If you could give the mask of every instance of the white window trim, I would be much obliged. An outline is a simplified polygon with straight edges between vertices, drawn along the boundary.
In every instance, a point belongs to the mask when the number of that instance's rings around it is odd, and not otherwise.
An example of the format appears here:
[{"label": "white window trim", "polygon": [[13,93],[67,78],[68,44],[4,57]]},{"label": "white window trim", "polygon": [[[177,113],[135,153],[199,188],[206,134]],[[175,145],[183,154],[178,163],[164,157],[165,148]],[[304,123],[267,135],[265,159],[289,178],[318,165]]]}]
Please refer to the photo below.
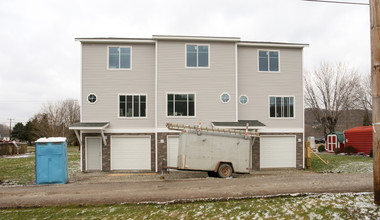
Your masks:
[{"label": "white window trim", "polygon": [[[179,119],[183,118],[185,119],[192,118],[196,118],[196,99],[197,101],[196,97],[196,93],[194,92],[166,92],[166,100],[165,104],[166,112],[166,118],[172,118]],[[181,94],[193,94],[194,96],[194,116],[168,116],[168,94],[174,94],[172,95]],[[189,112],[189,109],[186,110]],[[187,107],[189,107],[188,105]],[[174,100],[175,102],[175,99]],[[173,110],[174,112],[174,109]]]},{"label": "white window trim", "polygon": [[[243,105],[247,105],[249,103],[249,99],[247,95],[243,94],[242,93],[239,97],[239,103]],[[240,101],[242,96],[245,96],[247,98],[247,102],[245,103],[243,103]]]},{"label": "white window trim", "polygon": [[[106,66],[107,64],[107,70],[114,71],[125,71],[132,70],[132,46],[113,45],[108,45],[107,48],[107,61]],[[120,68],[120,67],[116,69],[117,68],[109,68],[109,48],[111,47],[126,48],[130,48],[130,68]],[[120,65],[120,53],[119,55],[119,67]]]},{"label": "white window trim", "polygon": [[[223,92],[220,96],[220,101],[224,104],[226,104],[230,102],[231,100],[231,95],[227,92]],[[229,100],[226,102],[225,103],[222,99],[222,97],[225,93],[226,94],[229,96]]]},{"label": "white window trim", "polygon": [[[185,46],[185,68],[188,69],[210,69],[211,63],[210,57],[210,53],[211,49],[210,44],[206,44],[190,43],[186,43]],[[195,67],[188,67],[187,64],[187,46],[189,45],[193,45],[197,46],[197,66]],[[198,64],[198,46],[208,46],[208,67],[199,67]]]},{"label": "white window trim", "polygon": [[[291,120],[296,119],[296,100],[294,95],[269,95],[268,98],[268,118],[272,120]],[[287,97],[293,97],[293,117],[270,117],[270,97],[282,97],[280,98]],[[276,108],[275,109],[276,111]]]},{"label": "white window trim", "polygon": [[[280,73],[281,71],[281,69],[280,50],[261,49],[258,49],[257,52],[257,71],[263,73]],[[260,71],[260,67],[259,64],[260,66],[259,60],[260,60],[259,56],[259,52],[261,51],[266,51],[268,52],[268,71]],[[271,71],[269,70],[270,68],[270,63],[269,52],[278,52],[278,71]]]},{"label": "white window trim", "polygon": [[[136,94],[134,93],[119,93],[117,96],[117,115],[118,119],[136,120],[141,119],[147,119],[148,117],[148,95],[143,93]],[[120,96],[145,96],[146,98],[146,108],[145,106],[146,112],[146,116],[144,117],[139,117],[133,116],[135,114],[133,114],[134,109],[132,108],[132,117],[124,117],[120,116]],[[139,111],[141,114],[141,109],[139,105]]]},{"label": "white window trim", "polygon": [[[87,102],[92,105],[97,103],[98,99],[98,97],[95,93],[91,93],[91,91],[87,96]],[[95,102],[90,102],[88,99],[90,95],[95,95],[96,98]]]}]

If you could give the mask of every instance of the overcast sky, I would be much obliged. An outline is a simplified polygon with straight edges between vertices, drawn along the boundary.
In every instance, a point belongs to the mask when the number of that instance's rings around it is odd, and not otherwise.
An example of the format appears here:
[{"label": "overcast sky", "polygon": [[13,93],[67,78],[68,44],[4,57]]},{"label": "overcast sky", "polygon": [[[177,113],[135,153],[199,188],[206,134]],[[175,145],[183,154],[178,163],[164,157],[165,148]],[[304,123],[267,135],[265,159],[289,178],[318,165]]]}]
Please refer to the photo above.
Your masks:
[{"label": "overcast sky", "polygon": [[[369,6],[317,3],[298,0],[189,0],[130,1],[124,0],[63,0],[59,1],[21,0],[0,0],[0,123],[9,123],[9,117],[18,122],[26,122],[40,110],[42,104],[59,100],[80,98],[80,43],[73,40],[77,37],[139,37],[149,38],[153,35],[182,35],[240,37],[244,41],[269,41],[311,44],[304,51],[304,70],[311,70],[322,61],[335,62],[342,61],[357,69],[362,74],[370,74],[370,45]],[[368,3],[368,0],[355,0],[355,2]]]}]

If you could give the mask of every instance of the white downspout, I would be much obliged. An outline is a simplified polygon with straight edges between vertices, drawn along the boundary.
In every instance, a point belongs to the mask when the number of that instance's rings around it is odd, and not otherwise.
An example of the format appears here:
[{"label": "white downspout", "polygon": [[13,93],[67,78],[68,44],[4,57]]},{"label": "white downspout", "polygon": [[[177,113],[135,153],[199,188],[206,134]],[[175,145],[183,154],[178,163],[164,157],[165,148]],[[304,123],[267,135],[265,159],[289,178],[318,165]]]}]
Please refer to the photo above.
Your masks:
[{"label": "white downspout", "polygon": [[157,134],[158,136],[157,129],[158,125],[157,118],[157,100],[158,86],[157,82],[158,78],[158,42],[159,41],[155,40],[155,172],[158,172],[158,139]]}]

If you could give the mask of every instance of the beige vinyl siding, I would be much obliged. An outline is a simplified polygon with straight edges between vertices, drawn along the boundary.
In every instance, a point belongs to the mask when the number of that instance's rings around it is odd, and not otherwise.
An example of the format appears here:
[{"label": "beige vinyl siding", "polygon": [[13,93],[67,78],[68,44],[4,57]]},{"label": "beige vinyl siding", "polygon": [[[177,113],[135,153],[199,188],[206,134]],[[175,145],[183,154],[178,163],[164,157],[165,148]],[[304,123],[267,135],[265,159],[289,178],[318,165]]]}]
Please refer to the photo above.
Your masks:
[{"label": "beige vinyl siding", "polygon": [[[82,44],[82,98],[83,122],[100,122],[105,121],[110,122],[110,129],[154,128],[155,72],[155,48],[154,44]],[[147,94],[147,118],[118,118],[119,113],[118,94]],[[107,70],[107,61],[108,51],[107,47],[112,45],[119,46],[132,46],[132,52],[131,61],[132,63],[132,70]],[[95,104],[88,103],[87,99],[88,93],[93,93],[97,95],[97,100]]]},{"label": "beige vinyl siding", "polygon": [[[211,126],[211,121],[235,121],[236,117],[235,107],[236,103],[235,94],[235,43],[213,42],[175,41],[170,41],[158,40],[158,92],[157,96],[158,100],[158,127],[161,128],[168,122],[190,124],[198,124],[200,120],[204,126]],[[181,118],[167,117],[167,105],[166,96],[167,92],[188,93],[196,93],[196,98],[195,117]],[[208,44],[210,53],[209,68],[204,68],[200,69],[194,68],[186,68],[185,55],[186,53],[185,44]],[[220,95],[224,92],[229,93],[231,100],[226,105],[220,101]]]},{"label": "beige vinyl siding", "polygon": [[[239,120],[255,119],[260,121],[265,124],[267,128],[303,128],[303,92],[302,81],[303,77],[302,66],[302,49],[284,48],[261,48],[249,46],[238,46],[238,91],[239,95],[244,94],[248,96],[249,102],[245,105],[239,104]],[[283,119],[271,119],[269,116],[269,95],[288,96],[295,96],[295,118],[291,119],[287,118]],[[278,50],[280,53],[280,73],[258,72],[258,49]]]}]

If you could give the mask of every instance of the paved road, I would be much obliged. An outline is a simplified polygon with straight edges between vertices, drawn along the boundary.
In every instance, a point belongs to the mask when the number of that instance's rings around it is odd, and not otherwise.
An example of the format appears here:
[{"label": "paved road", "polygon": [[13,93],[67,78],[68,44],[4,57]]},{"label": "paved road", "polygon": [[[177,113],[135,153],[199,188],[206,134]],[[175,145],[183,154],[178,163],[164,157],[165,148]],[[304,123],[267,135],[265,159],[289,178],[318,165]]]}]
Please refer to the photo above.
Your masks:
[{"label": "paved road", "polygon": [[373,178],[372,173],[358,174],[320,174],[304,171],[284,172],[278,171],[273,173],[258,172],[254,174],[238,178],[227,179],[211,178],[198,178],[167,180],[159,180],[158,178],[154,180],[136,181],[123,181],[121,178],[116,181],[107,181],[107,179],[93,183],[91,181],[79,181],[63,185],[34,186],[16,187],[0,187],[0,207],[17,207],[48,206],[81,204],[85,205],[92,204],[112,204],[146,202],[156,202],[181,201],[206,199],[246,198],[260,196],[297,193],[348,192],[369,192],[373,190]]}]

